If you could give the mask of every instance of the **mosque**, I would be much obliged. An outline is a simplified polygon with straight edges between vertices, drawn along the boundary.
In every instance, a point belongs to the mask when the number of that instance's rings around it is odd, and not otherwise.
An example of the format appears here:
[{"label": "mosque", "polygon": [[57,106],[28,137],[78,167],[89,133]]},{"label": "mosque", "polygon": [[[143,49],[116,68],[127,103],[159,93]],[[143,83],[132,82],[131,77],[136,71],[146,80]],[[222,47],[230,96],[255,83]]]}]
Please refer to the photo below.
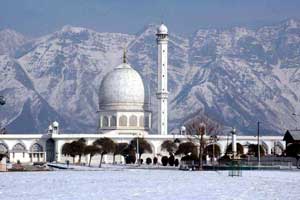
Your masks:
[{"label": "mosque", "polygon": [[[37,134],[10,134],[0,135],[0,153],[7,154],[10,162],[14,163],[18,161],[22,163],[41,162],[64,162],[69,158],[62,156],[62,148],[64,144],[82,138],[86,139],[87,144],[92,144],[97,138],[108,137],[117,142],[125,142],[129,143],[133,138],[138,137],[146,139],[150,143],[153,152],[150,154],[143,154],[142,158],[150,157],[151,158],[169,154],[161,150],[162,141],[178,139],[182,141],[187,141],[184,126],[178,135],[172,135],[168,134],[168,77],[167,69],[168,65],[168,29],[163,23],[158,27],[156,37],[157,37],[158,67],[157,93],[156,94],[158,102],[158,121],[157,134],[150,134],[152,127],[152,113],[150,109],[149,94],[139,73],[130,66],[126,59],[126,51],[124,51],[123,62],[104,77],[101,83],[99,93],[99,114],[98,127],[98,133],[94,134],[83,133],[81,134],[64,134],[60,133],[59,122],[55,121],[49,126],[47,133]],[[261,136],[260,140],[268,155],[277,147],[284,151],[285,145],[282,136]],[[257,136],[236,136],[233,141],[242,145],[246,154],[249,144],[257,144]],[[228,136],[219,136],[215,144],[219,146],[221,155],[225,153],[228,142]],[[112,161],[112,156],[106,155],[103,160],[108,163]],[[98,161],[97,155],[93,160]]]}]

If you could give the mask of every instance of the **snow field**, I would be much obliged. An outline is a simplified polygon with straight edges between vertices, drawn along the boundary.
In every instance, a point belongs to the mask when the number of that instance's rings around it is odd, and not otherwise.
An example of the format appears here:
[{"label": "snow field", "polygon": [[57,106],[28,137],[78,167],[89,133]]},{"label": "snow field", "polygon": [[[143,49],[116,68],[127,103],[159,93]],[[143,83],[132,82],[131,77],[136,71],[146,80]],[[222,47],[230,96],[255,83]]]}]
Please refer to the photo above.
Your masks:
[{"label": "snow field", "polygon": [[152,199],[158,200],[173,199],[183,200],[188,199],[225,199],[243,200],[250,199],[291,199],[295,200],[300,198],[300,171],[243,171],[242,177],[228,177],[228,171],[215,172],[213,171],[205,171],[201,172],[195,171],[163,170],[117,169],[113,170],[97,171],[69,171],[9,173],[0,173],[0,200],[48,200],[52,199],[75,200],[104,200],[129,199],[127,200],[143,199],[147,200]]}]

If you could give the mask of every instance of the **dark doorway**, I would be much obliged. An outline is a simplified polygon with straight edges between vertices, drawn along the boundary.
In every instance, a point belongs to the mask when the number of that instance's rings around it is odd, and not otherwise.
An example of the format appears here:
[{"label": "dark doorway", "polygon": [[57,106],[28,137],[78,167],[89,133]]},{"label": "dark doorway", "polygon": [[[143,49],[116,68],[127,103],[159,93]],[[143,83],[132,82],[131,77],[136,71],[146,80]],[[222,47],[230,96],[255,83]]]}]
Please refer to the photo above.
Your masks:
[{"label": "dark doorway", "polygon": [[46,143],[46,158],[47,162],[51,162],[55,161],[55,141],[51,138],[47,140]]}]

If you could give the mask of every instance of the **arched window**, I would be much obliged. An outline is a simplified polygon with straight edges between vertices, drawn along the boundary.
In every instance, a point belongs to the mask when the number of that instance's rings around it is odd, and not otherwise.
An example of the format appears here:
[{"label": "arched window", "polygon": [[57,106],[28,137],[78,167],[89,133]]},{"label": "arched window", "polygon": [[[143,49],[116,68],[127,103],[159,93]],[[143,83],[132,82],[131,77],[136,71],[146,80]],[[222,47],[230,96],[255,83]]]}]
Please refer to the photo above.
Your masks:
[{"label": "arched window", "polygon": [[129,124],[131,126],[137,126],[137,116],[133,115],[131,117],[130,115]]},{"label": "arched window", "polygon": [[145,119],[145,123],[144,123],[146,128],[149,128],[149,116],[146,116]]},{"label": "arched window", "polygon": [[144,127],[144,116],[140,116],[139,121],[139,125],[140,127]]},{"label": "arched window", "polygon": [[103,127],[108,127],[109,125],[108,118],[109,117],[105,116],[103,118],[103,124],[102,122]]},{"label": "arched window", "polygon": [[123,115],[119,118],[119,122],[120,126],[127,126],[127,117],[124,115]]},{"label": "arched window", "polygon": [[0,144],[0,154],[7,154],[8,152],[8,148],[5,144],[1,143]]},{"label": "arched window", "polygon": [[30,152],[43,152],[43,148],[40,144],[36,143],[32,145],[30,150],[32,151]]},{"label": "arched window", "polygon": [[16,153],[19,153],[26,152],[26,149],[24,145],[20,143],[18,143],[13,147],[12,151]]},{"label": "arched window", "polygon": [[110,123],[111,127],[115,127],[116,125],[116,116],[112,116],[111,119]]}]

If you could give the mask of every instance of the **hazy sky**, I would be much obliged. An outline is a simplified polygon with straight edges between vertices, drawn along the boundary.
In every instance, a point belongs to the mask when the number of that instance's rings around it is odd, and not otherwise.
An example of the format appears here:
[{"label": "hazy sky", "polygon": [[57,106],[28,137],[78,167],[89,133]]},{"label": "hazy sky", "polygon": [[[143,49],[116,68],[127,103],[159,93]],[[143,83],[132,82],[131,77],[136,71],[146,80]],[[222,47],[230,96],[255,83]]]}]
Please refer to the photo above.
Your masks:
[{"label": "hazy sky", "polygon": [[296,18],[300,19],[300,0],[196,0],[106,0],[108,1],[100,0],[0,0],[0,29],[7,28],[11,28],[25,34],[34,36],[52,32],[59,29],[66,24],[85,27],[94,29],[98,31],[115,32],[135,33],[141,30],[146,25],[150,23],[159,23],[163,21],[168,25],[169,29],[177,33],[184,34],[191,34],[199,28],[208,27],[225,27],[238,25],[242,25],[254,27],[264,24],[271,24],[289,18]]}]

